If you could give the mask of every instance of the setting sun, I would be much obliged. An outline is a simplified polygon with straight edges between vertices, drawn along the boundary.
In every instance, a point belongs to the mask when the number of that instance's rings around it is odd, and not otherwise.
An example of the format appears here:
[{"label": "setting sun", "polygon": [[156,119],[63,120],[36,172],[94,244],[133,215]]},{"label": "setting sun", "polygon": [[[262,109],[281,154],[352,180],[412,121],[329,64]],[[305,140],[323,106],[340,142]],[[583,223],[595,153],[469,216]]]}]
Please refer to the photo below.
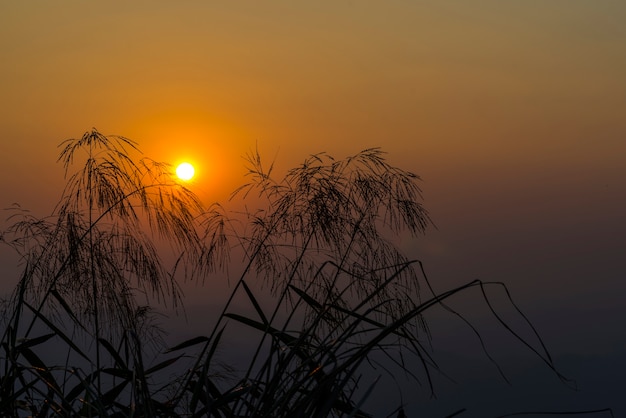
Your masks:
[{"label": "setting sun", "polygon": [[181,163],[176,169],[176,173],[179,178],[183,180],[187,181],[193,178],[195,172],[194,168],[191,164],[184,162],[186,163]]}]

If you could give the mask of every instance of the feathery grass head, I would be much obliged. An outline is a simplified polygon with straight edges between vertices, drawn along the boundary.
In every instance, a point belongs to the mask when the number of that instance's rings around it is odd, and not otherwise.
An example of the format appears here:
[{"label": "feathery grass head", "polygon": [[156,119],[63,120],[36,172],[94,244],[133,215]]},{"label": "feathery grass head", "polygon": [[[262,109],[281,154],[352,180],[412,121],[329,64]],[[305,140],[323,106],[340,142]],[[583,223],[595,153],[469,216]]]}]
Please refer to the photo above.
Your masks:
[{"label": "feathery grass head", "polygon": [[136,299],[139,293],[161,301],[171,300],[174,305],[180,302],[178,284],[164,266],[159,252],[155,245],[155,239],[166,241],[178,252],[185,264],[194,266],[186,272],[207,273],[198,267],[197,260],[204,255],[208,266],[214,254],[207,254],[202,238],[198,233],[196,218],[203,210],[201,203],[194,194],[172,178],[169,166],[142,157],[136,143],[121,136],[106,136],[93,129],[77,139],[70,139],[62,142],[59,159],[66,173],[67,183],[59,203],[50,217],[41,220],[22,215],[9,230],[16,238],[12,245],[21,252],[27,267],[26,286],[36,305],[52,307],[49,293],[53,291],[58,293],[81,321],[92,321],[99,317],[98,328],[121,331],[133,328],[137,306]]},{"label": "feathery grass head", "polygon": [[[272,178],[272,167],[265,171],[258,153],[247,156],[250,182],[238,189],[233,196],[247,197],[253,191],[266,206],[250,214],[251,231],[244,237],[247,243],[246,252],[254,264],[257,274],[270,284],[276,292],[282,292],[290,284],[302,286],[315,297],[338,297],[337,303],[343,303],[350,294],[363,298],[384,282],[390,268],[397,266],[400,278],[389,286],[379,290],[373,304],[394,299],[394,304],[383,303],[382,308],[386,314],[394,315],[410,307],[419,294],[418,280],[412,268],[401,268],[408,260],[389,239],[404,230],[415,236],[424,233],[431,221],[421,202],[421,191],[417,183],[420,177],[388,164],[381,149],[372,148],[339,161],[326,154],[317,154],[310,157],[279,180]],[[342,295],[337,294],[338,280],[350,281],[349,289]],[[333,263],[337,269],[323,268],[329,262]]]}]

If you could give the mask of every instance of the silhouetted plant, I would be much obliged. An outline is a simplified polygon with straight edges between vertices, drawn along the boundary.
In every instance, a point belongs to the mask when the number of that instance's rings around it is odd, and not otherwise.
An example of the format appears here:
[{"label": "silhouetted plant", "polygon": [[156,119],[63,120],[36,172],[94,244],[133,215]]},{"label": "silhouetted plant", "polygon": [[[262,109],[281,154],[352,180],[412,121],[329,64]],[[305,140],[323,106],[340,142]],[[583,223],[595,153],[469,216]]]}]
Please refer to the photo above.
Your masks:
[{"label": "silhouetted plant", "polygon": [[[170,178],[166,166],[144,158],[135,163],[128,155],[128,148],[136,151],[136,145],[128,139],[116,136],[107,137],[94,130],[82,137],[64,142],[59,159],[63,164],[68,176],[68,182],[59,204],[50,218],[41,220],[28,217],[15,223],[11,230],[21,236],[19,241],[12,241],[13,247],[19,247],[25,263],[25,288],[40,307],[56,292],[67,302],[82,323],[93,322],[96,333],[103,328],[112,333],[118,325],[122,330],[130,329],[135,322],[136,303],[134,295],[137,291],[159,299],[171,297],[174,304],[180,301],[176,281],[164,269],[149,232],[158,233],[195,261],[202,252],[202,242],[196,231],[195,217],[203,210],[195,195]],[[83,167],[71,174],[72,163],[79,158],[84,159]]]},{"label": "silhouetted plant", "polygon": [[[438,369],[427,346],[430,336],[422,314],[439,305],[459,315],[446,305],[446,299],[472,288],[481,289],[485,303],[499,322],[559,375],[538,334],[533,345],[502,319],[487,297],[486,288],[505,285],[477,281],[435,294],[418,261],[407,259],[393,243],[393,236],[404,231],[414,235],[422,234],[431,221],[422,205],[417,176],[388,164],[379,149],[369,149],[339,161],[325,154],[314,155],[276,181],[271,166],[265,171],[258,153],[248,155],[250,181],[232,195],[259,205],[259,209],[231,213],[216,204],[205,211],[193,193],[171,178],[168,166],[146,159],[134,160],[131,154],[139,154],[135,143],[123,137],[105,136],[93,129],[81,138],[64,142],[59,159],[66,170],[67,185],[51,217],[38,220],[19,210],[12,226],[0,236],[21,254],[24,271],[6,312],[0,352],[0,416],[178,417],[368,417],[363,404],[376,389],[377,379],[367,383],[361,378],[365,364],[378,362],[372,354],[382,354],[392,366],[416,380],[421,378],[406,366],[405,355],[417,359],[432,392],[431,372]],[[181,302],[176,277],[203,279],[228,263],[231,248],[239,250],[244,262],[239,278],[208,336],[193,337],[166,350],[148,350],[146,343],[159,337],[148,305],[141,305],[138,300]],[[236,332],[243,325],[253,341],[248,362],[241,371],[219,362],[216,354],[229,332]],[[165,268],[155,242],[169,242],[177,256],[171,270]],[[63,349],[64,359],[48,359],[43,348],[51,343]],[[249,302],[252,314],[234,310],[232,301],[237,297]],[[265,285],[271,290],[272,306],[267,310],[258,296]],[[74,161],[81,161],[80,169],[71,173]],[[146,359],[147,354],[156,355],[156,362]],[[404,417],[401,406],[394,413]]]},{"label": "silhouetted plant", "polygon": [[[220,335],[223,319],[234,319],[262,333],[256,350],[242,380],[229,390],[229,410],[237,416],[326,416],[332,412],[350,414],[355,407],[349,402],[356,371],[372,349],[390,350],[406,345],[415,350],[421,343],[420,329],[427,336],[419,305],[418,279],[411,264],[384,235],[384,231],[395,233],[406,230],[414,234],[423,233],[429,222],[426,212],[418,201],[420,194],[415,175],[389,165],[379,149],[370,149],[339,162],[324,154],[312,156],[277,182],[271,176],[271,169],[264,171],[258,153],[249,155],[249,173],[253,180],[236,191],[233,196],[246,196],[257,191],[256,201],[267,206],[246,215],[243,231],[231,230],[230,234],[240,242],[245,254],[246,266],[230,297],[242,290],[259,315],[254,319],[229,312],[229,300],[205,345],[204,354]],[[276,297],[275,307],[272,312],[264,313],[246,281],[252,276],[268,282]],[[393,332],[401,341],[387,345],[380,341],[368,347],[373,335],[394,323]],[[207,357],[200,356],[183,389],[192,384],[196,371],[205,380],[213,349]],[[326,397],[331,392],[335,398],[319,403],[321,387]],[[217,408],[208,401],[201,413],[209,413]],[[335,373],[326,374],[327,361],[334,363]],[[277,317],[282,308],[292,312],[285,318]],[[317,298],[325,299],[325,303],[316,302]],[[353,348],[369,347],[360,351]],[[208,386],[203,392],[211,393]],[[287,330],[295,325],[295,331]]]},{"label": "silhouetted plant", "polygon": [[[413,235],[423,233],[430,222],[427,213],[420,203],[421,193],[417,184],[418,176],[387,164],[380,149],[368,149],[352,157],[337,161],[325,154],[313,155],[300,166],[289,171],[282,181],[275,181],[271,176],[271,168],[265,173],[258,154],[249,157],[249,173],[254,180],[241,187],[235,194],[248,194],[256,191],[267,206],[253,213],[249,223],[253,229],[244,235],[250,260],[254,262],[257,274],[269,282],[275,291],[283,293],[289,284],[304,285],[311,296],[337,297],[339,273],[335,271],[328,273],[320,266],[330,260],[348,274],[352,283],[350,290],[357,298],[367,295],[387,278],[386,267],[406,263],[406,259],[388,238],[406,230]],[[398,280],[379,290],[374,303],[393,298],[398,305],[385,307],[385,313],[389,315],[405,312],[418,295],[418,281],[413,269],[403,269]],[[339,297],[338,304],[346,298]]]},{"label": "silhouetted plant", "polygon": [[[170,243],[181,255],[182,264],[197,269],[186,273],[202,274],[197,259],[205,259],[204,266],[211,266],[203,239],[196,231],[196,218],[203,208],[195,195],[171,178],[168,166],[143,158],[136,162],[130,157],[130,152],[138,153],[135,143],[124,137],[103,135],[94,129],[80,138],[64,141],[59,158],[66,170],[67,184],[59,203],[50,218],[38,219],[26,215],[17,220],[5,234],[5,240],[21,254],[25,268],[15,298],[15,309],[3,340],[10,339],[16,346],[15,333],[23,331],[22,338],[30,338],[36,323],[44,322],[56,332],[70,321],[74,328],[65,340],[72,341],[76,332],[84,331],[93,338],[95,345],[95,370],[102,371],[100,356],[102,343],[109,352],[115,344],[121,344],[132,353],[140,354],[139,339],[151,334],[144,319],[147,308],[138,304],[138,293],[164,302],[167,297],[176,306],[180,301],[178,286],[173,273],[166,270],[155,247],[153,234]],[[22,312],[26,308],[32,312],[30,323],[24,328]],[[75,172],[71,171],[76,160],[82,163]],[[94,379],[100,385],[101,377],[98,372]],[[55,315],[62,315],[63,321],[55,321]],[[90,362],[90,355],[83,354]]]}]

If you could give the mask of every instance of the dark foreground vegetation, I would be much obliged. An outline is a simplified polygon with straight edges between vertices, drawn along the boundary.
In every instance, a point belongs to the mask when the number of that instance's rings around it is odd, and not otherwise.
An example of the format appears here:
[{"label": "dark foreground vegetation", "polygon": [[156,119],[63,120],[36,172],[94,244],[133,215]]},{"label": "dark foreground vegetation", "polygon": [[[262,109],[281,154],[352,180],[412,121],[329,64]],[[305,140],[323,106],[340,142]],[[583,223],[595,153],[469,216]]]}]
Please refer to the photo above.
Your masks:
[{"label": "dark foreground vegetation", "polygon": [[[446,299],[470,288],[482,289],[483,300],[499,323],[560,377],[538,335],[530,340],[519,335],[492,307],[485,288],[505,285],[475,281],[442,293],[434,293],[419,261],[407,259],[393,243],[395,233],[423,234],[430,223],[414,174],[389,165],[379,149],[370,149],[340,161],[324,154],[314,155],[277,181],[272,175],[272,167],[264,168],[257,153],[248,156],[249,183],[236,190],[233,197],[249,203],[245,212],[229,212],[217,204],[205,209],[192,192],[171,177],[170,167],[141,157],[133,141],[92,131],[62,144],[59,160],[66,171],[67,184],[52,216],[39,219],[16,207],[0,239],[20,254],[22,272],[15,290],[4,308],[0,352],[0,416],[127,417],[367,417],[366,400],[377,395],[376,379],[362,379],[364,370],[384,357],[386,366],[377,368],[378,374],[399,371],[421,383],[427,391],[436,391],[430,376],[439,369],[429,346],[429,331],[423,313],[436,306],[447,310]],[[204,334],[165,348],[153,319],[155,305],[180,306],[179,280],[195,280],[206,284],[228,266],[231,258],[242,266],[220,313]],[[229,333],[244,331],[250,334],[246,367],[236,367],[217,358]],[[389,405],[389,416],[405,417],[402,405]],[[258,289],[270,289],[272,306],[258,297]],[[238,311],[234,299],[244,300],[249,308]],[[417,371],[406,364],[419,364]]]}]

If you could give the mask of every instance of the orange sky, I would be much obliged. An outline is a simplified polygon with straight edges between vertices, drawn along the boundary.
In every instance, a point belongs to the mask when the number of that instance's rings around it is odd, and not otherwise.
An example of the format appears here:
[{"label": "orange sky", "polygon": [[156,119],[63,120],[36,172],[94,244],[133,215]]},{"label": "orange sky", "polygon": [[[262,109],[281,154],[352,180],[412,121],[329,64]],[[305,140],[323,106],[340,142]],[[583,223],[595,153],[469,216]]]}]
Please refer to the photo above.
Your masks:
[{"label": "orange sky", "polygon": [[52,169],[57,143],[95,126],[104,133],[122,134],[138,141],[148,156],[173,161],[192,152],[206,175],[225,183],[241,174],[239,157],[257,143],[266,156],[291,165],[307,154],[322,151],[343,155],[371,146],[384,146],[394,162],[417,171],[431,182],[457,175],[455,168],[494,165],[493,170],[508,169],[511,164],[542,169],[547,165],[567,170],[580,163],[602,170],[619,164],[619,156],[626,153],[626,141],[621,140],[626,127],[625,30],[622,24],[626,6],[619,2],[564,1],[548,2],[414,2],[332,2],[298,5],[287,2],[188,2],[184,7],[168,2],[66,2],[63,6],[45,2],[3,2],[1,7],[0,47],[2,51],[0,121],[3,155],[15,155],[2,168],[3,179],[25,170],[23,181],[31,186],[42,168]]},{"label": "orange sky", "polygon": [[[196,190],[206,203],[223,199],[243,180],[243,154],[257,146],[266,159],[286,168],[321,150],[340,157],[373,146],[382,146],[392,162],[422,176],[426,202],[439,229],[415,246],[432,270],[454,283],[476,278],[497,279],[510,278],[512,288],[546,311],[564,285],[574,294],[563,303],[569,308],[579,305],[575,295],[587,294],[593,304],[618,303],[591,297],[585,279],[590,264],[601,267],[595,289],[614,296],[625,290],[621,266],[626,218],[626,2],[620,0],[334,1],[299,2],[281,1],[119,1],[93,2],[70,0],[62,2],[0,1],[0,207],[19,202],[40,217],[49,213],[62,189],[62,168],[56,161],[58,143],[94,127],[106,134],[119,134],[138,141],[146,156],[174,163],[189,158],[197,164]],[[575,339],[573,331],[557,339]]]}]

